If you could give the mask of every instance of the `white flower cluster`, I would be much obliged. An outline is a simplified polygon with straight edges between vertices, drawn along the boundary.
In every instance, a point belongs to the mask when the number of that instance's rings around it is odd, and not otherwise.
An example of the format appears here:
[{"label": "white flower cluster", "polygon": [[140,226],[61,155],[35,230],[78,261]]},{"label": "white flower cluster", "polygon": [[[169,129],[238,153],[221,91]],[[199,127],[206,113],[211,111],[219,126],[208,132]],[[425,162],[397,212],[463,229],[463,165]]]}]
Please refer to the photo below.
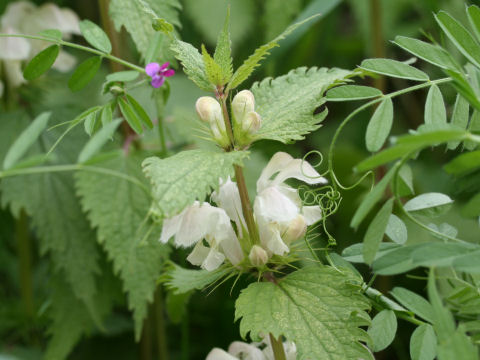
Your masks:
[{"label": "white flower cluster", "polygon": [[[79,23],[78,17],[71,9],[61,8],[51,2],[38,7],[34,4],[28,1],[17,1],[8,5],[5,12],[0,19],[0,32],[10,34],[19,34],[36,35],[43,30],[52,29],[60,30],[65,38],[69,38],[73,34],[80,34]],[[15,37],[4,37],[0,39],[0,60],[3,61],[3,67],[6,79],[10,87],[17,87],[25,82],[22,73],[21,67],[22,61],[29,60],[39,52],[50,44],[46,42]],[[60,71],[68,71],[75,65],[76,61],[74,57],[61,50],[53,67]]]},{"label": "white flower cluster", "polygon": [[290,251],[289,245],[304,236],[308,225],[314,224],[322,218],[320,206],[303,206],[298,190],[286,184],[286,180],[294,178],[309,184],[323,184],[327,182],[307,161],[292,158],[288,153],[278,152],[271,159],[262,172],[257,182],[257,195],[254,202],[254,217],[258,228],[260,243],[248,248],[239,241],[249,235],[243,213],[237,184],[229,179],[221,182],[219,190],[211,195],[218,207],[205,203],[196,202],[177,215],[164,221],[160,240],[165,243],[174,235],[174,244],[178,247],[187,247],[196,245],[186,260],[209,271],[219,268],[226,258],[234,265],[239,265],[247,255],[251,265],[261,267],[274,255],[284,255]]},{"label": "white flower cluster", "polygon": [[[262,343],[254,343],[250,344],[242,342],[233,342],[229,347],[228,352],[218,348],[215,348],[207,355],[206,360],[237,360],[241,359],[246,360],[275,360],[269,337],[265,337]],[[297,356],[296,345],[292,342],[284,342],[283,345],[286,357],[287,360],[295,360]],[[259,348],[263,346],[263,350]]]}]

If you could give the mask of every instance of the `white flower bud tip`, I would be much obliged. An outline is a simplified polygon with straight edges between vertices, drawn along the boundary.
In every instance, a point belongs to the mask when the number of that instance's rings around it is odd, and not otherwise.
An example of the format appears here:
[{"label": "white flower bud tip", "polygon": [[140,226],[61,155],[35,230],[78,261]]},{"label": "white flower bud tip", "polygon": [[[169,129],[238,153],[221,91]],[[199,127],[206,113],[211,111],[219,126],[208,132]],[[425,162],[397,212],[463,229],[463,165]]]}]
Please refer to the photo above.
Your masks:
[{"label": "white flower bud tip", "polygon": [[304,217],[305,216],[299,215],[291,221],[283,237],[283,241],[284,240],[286,244],[290,244],[292,242],[302,238],[305,234],[307,229],[307,224]]},{"label": "white flower bud tip", "polygon": [[269,258],[267,253],[261,246],[255,245],[251,248],[249,255],[249,258],[252,265],[256,267],[260,267],[264,265],[268,262],[268,258]]},{"label": "white flower bud tip", "polygon": [[242,90],[233,98],[232,103],[232,110],[234,118],[237,122],[242,122],[242,121],[246,114],[254,111],[255,101],[254,96],[252,92],[248,90]]},{"label": "white flower bud tip", "polygon": [[216,118],[221,116],[221,110],[220,105],[217,100],[211,97],[205,96],[199,98],[196,103],[196,109],[197,113],[201,120],[206,122],[210,122]]},{"label": "white flower bud tip", "polygon": [[252,134],[256,133],[259,129],[261,125],[261,118],[259,114],[255,112],[251,112],[246,115],[242,124],[242,129],[250,134]]}]

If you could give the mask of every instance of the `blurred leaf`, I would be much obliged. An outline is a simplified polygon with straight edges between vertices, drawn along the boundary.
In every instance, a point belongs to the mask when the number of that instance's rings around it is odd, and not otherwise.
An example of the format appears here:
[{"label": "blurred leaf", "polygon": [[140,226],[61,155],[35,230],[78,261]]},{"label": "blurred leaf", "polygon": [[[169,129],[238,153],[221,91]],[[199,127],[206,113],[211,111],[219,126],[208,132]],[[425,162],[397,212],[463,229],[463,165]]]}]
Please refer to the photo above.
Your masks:
[{"label": "blurred leaf", "polygon": [[477,250],[464,255],[459,256],[453,259],[453,266],[456,270],[473,274],[480,274],[480,249]]},{"label": "blurred leaf", "polygon": [[[266,0],[264,3],[264,7],[263,22],[265,26],[265,34],[264,38],[267,40],[275,37],[290,24],[301,9],[302,5],[302,0],[291,0],[287,1],[281,0]],[[320,14],[320,11],[316,12]]]},{"label": "blurred leaf", "polygon": [[403,244],[407,241],[408,237],[407,228],[405,224],[397,215],[391,214],[388,220],[388,223],[386,228],[385,233],[390,239],[396,243]]},{"label": "blurred leaf", "polygon": [[134,111],[138,116],[139,118],[143,123],[145,125],[150,129],[153,129],[154,126],[149,116],[143,108],[133,97],[128,94],[125,95],[129,103]]},{"label": "blurred leaf", "polygon": [[381,243],[392,211],[393,205],[393,197],[384,204],[372,221],[367,229],[363,242],[364,245],[363,250],[363,255],[364,259],[367,264],[371,264],[373,261]]},{"label": "blurred leaf", "polygon": [[473,217],[480,216],[480,193],[477,193],[472,197],[462,209],[461,212],[463,216],[468,217]]},{"label": "blurred leaf", "polygon": [[109,82],[128,82],[137,79],[140,74],[138,71],[130,70],[128,71],[122,71],[111,73],[106,76],[106,81]]},{"label": "blurred leaf", "polygon": [[392,125],[393,121],[393,104],[391,98],[387,98],[382,101],[375,111],[373,115],[368,124],[365,137],[366,139],[366,145],[367,149],[371,152],[375,152],[381,149],[391,130]]},{"label": "blurred leaf", "polygon": [[108,124],[112,122],[113,117],[112,108],[110,104],[107,104],[107,105],[103,107],[100,118],[101,118],[101,122],[102,126],[106,126]]},{"label": "blurred leaf", "polygon": [[458,176],[462,176],[467,174],[479,168],[480,166],[480,150],[477,151],[464,153],[458,156],[454,159],[444,166],[444,170],[448,173]]},{"label": "blurred leaf", "polygon": [[296,29],[303,24],[309,21],[319,15],[314,15],[310,17],[299,22],[289,26],[285,31],[269,42],[261,46],[255,50],[253,54],[248,57],[243,63],[234,73],[227,87],[226,91],[234,89],[244,82],[259,65],[262,60],[268,55],[270,50],[275,47],[278,46],[278,42],[286,37]]},{"label": "blurred leaf", "polygon": [[399,61],[388,59],[381,59],[377,58],[375,59],[371,59],[363,60],[360,66],[360,68],[371,72],[389,76],[394,77],[413,80],[418,81],[428,81],[429,79],[428,75],[422,71],[417,69],[416,68]]},{"label": "blurred leaf", "polygon": [[393,275],[403,273],[410,270],[418,266],[414,265],[412,261],[412,253],[417,249],[426,245],[424,244],[417,244],[413,245],[400,247],[389,252],[380,257],[373,262],[372,267],[375,274],[382,275]]},{"label": "blurred leaf", "polygon": [[399,190],[400,196],[405,196],[409,195],[414,194],[413,178],[413,174],[411,168],[407,164],[403,164],[398,173],[399,177],[398,179],[399,181]]},{"label": "blurred leaf", "polygon": [[112,50],[112,46],[110,41],[106,33],[99,26],[92,22],[88,20],[84,20],[79,23],[80,30],[86,41],[95,48],[106,53],[110,53]]},{"label": "blurred leaf", "polygon": [[433,309],[430,303],[425,299],[421,296],[407,289],[400,287],[395,287],[390,293],[398,302],[406,308],[411,311],[416,315],[422,318],[431,323],[434,321]]},{"label": "blurred leaf", "polygon": [[451,266],[454,259],[473,250],[471,246],[466,246],[459,243],[438,243],[431,243],[426,247],[415,250],[412,254],[412,260],[417,266],[436,267],[440,267]]},{"label": "blurred leaf", "polygon": [[[346,260],[353,263],[365,263],[363,256],[363,243],[358,243],[345,248],[342,252],[342,257]],[[399,245],[397,244],[382,242],[379,247],[379,250],[377,251],[375,259],[380,257],[384,255],[385,253],[393,250],[399,248]]]},{"label": "blurred leaf", "polygon": [[[95,165],[107,170],[102,173],[87,171],[79,171],[76,175],[76,185],[83,206],[93,227],[97,228],[98,240],[113,261],[114,270],[122,279],[124,291],[128,294],[128,307],[134,312],[135,332],[135,339],[140,338],[143,321],[147,314],[148,303],[152,302],[154,294],[164,261],[168,255],[168,247],[158,241],[160,227],[148,222],[147,217],[151,202],[140,167],[141,156],[127,156],[120,152],[117,157],[107,159]],[[108,170],[113,175],[107,175]]]},{"label": "blurred leaf", "polygon": [[325,110],[318,114],[314,114],[315,110],[324,103],[323,93],[331,86],[342,81],[352,73],[348,71],[339,69],[315,68],[309,68],[302,67],[292,70],[287,74],[274,79],[268,78],[254,84],[251,89],[255,97],[255,111],[261,115],[262,123],[261,127],[255,136],[256,140],[265,139],[271,139],[286,143],[303,139],[305,135],[319,128],[319,123],[325,118],[327,111]]},{"label": "blurred leaf", "polygon": [[114,133],[119,125],[122,121],[122,119],[117,119],[104,125],[102,129],[97,132],[85,145],[78,156],[77,162],[82,163],[88,160],[97,153],[106,142],[111,139]]},{"label": "blurred leaf", "polygon": [[62,40],[62,33],[60,30],[56,29],[45,29],[47,30],[40,31],[38,34],[38,35],[46,37],[57,40]]},{"label": "blurred leaf", "polygon": [[433,44],[427,43],[417,39],[400,36],[396,36],[394,43],[398,46],[418,57],[430,63],[440,67],[444,69],[456,69],[459,67],[455,61],[449,53],[441,47]]},{"label": "blurred leaf", "polygon": [[475,91],[467,80],[465,74],[457,72],[448,70],[446,70],[447,74],[454,80],[452,84],[459,94],[465,98],[469,103],[472,107],[478,111],[480,111],[480,102]]},{"label": "blurred leaf", "polygon": [[49,112],[44,112],[35,118],[32,122],[16,139],[9,149],[5,156],[3,163],[3,168],[6,170],[10,168],[18,162],[38,139],[47,126],[51,113]]},{"label": "blurred leaf", "polygon": [[98,115],[101,110],[102,109],[97,109],[97,110],[90,113],[85,117],[84,124],[84,128],[86,133],[90,136],[95,132],[98,122],[97,123],[98,117]]},{"label": "blurred leaf", "polygon": [[128,123],[131,128],[138,134],[142,134],[143,130],[139,117],[130,104],[124,97],[119,97],[118,100],[118,104],[121,112],[123,116]]},{"label": "blurred leaf", "polygon": [[442,240],[449,241],[449,236],[450,238],[454,237],[455,239],[458,234],[458,230],[454,227],[451,225],[447,223],[442,223],[438,226],[435,224],[431,223],[426,226],[441,234],[439,234],[431,233],[431,235],[438,238]]},{"label": "blurred leaf", "polygon": [[[373,359],[373,355],[357,341],[365,341],[369,338],[366,333],[357,327],[366,325],[368,317],[364,312],[369,306],[368,302],[360,292],[360,287],[351,283],[360,280],[350,272],[341,272],[331,267],[311,266],[294,272],[279,280],[275,283],[269,282],[254,282],[242,291],[236,302],[235,321],[241,318],[240,325],[240,333],[244,339],[249,332],[252,340],[258,341],[262,334],[271,333],[276,339],[283,335],[289,340],[295,342],[299,358],[307,357],[318,359],[337,358],[336,354],[342,353],[341,358],[354,359]],[[361,321],[361,316],[351,317],[353,313],[364,316]],[[335,294],[333,302],[331,294]],[[319,332],[318,328],[325,329]]]},{"label": "blurred leaf", "polygon": [[203,201],[211,189],[219,189],[219,179],[224,179],[233,174],[233,165],[240,165],[249,152],[237,151],[226,153],[219,153],[202,150],[184,151],[165,159],[161,159],[157,157],[150,157],[145,159],[142,164],[145,175],[151,182],[154,203],[152,211],[161,217],[171,217],[177,214],[187,206],[192,204],[196,200]]},{"label": "blurred leaf", "polygon": [[368,214],[373,207],[382,197],[388,185],[392,179],[397,167],[393,166],[385,175],[378,184],[376,184],[363,200],[362,202],[356,211],[350,223],[350,226],[356,229]]},{"label": "blurred leaf", "polygon": [[94,56],[87,59],[80,64],[76,69],[70,78],[68,82],[68,86],[72,92],[76,92],[84,88],[93,78],[101,67],[102,58],[98,56]]},{"label": "blurred leaf", "polygon": [[188,43],[179,40],[175,40],[172,44],[171,48],[174,52],[177,59],[181,61],[185,73],[200,89],[211,92],[213,88],[208,79],[206,74],[205,65],[202,56],[195,47]]},{"label": "blurred leaf", "polygon": [[39,53],[33,58],[29,62],[24,69],[23,75],[26,80],[33,80],[39,77],[51,68],[55,61],[59,53],[60,49],[59,45],[51,45]]},{"label": "blurred leaf", "polygon": [[410,355],[413,360],[434,360],[436,355],[437,339],[434,331],[432,326],[428,324],[422,324],[416,328],[412,334],[410,341]]},{"label": "blurred leaf", "polygon": [[429,90],[426,101],[425,108],[425,119],[424,117],[425,124],[447,124],[446,110],[442,94],[439,89],[437,85],[432,85]]},{"label": "blurred leaf", "polygon": [[371,338],[372,344],[372,349],[374,352],[378,352],[388,347],[392,342],[394,340],[397,329],[397,320],[395,314],[392,310],[381,310],[373,319],[371,325],[368,330],[368,333]]},{"label": "blurred leaf", "polygon": [[477,40],[480,40],[480,9],[477,5],[472,5],[467,7],[467,13],[469,21],[472,27],[477,38]]},{"label": "blurred leaf", "polygon": [[381,91],[373,87],[356,85],[343,85],[329,90],[326,95],[326,100],[331,102],[334,101],[349,101],[369,99],[381,96],[383,95]]},{"label": "blurred leaf", "polygon": [[190,298],[192,294],[189,292],[181,294],[175,294],[172,292],[168,292],[166,296],[165,305],[166,303],[166,309],[168,316],[172,323],[176,325],[180,324],[183,318],[187,312],[187,306]]},{"label": "blurred leaf", "polygon": [[421,194],[410,200],[404,205],[404,209],[408,212],[431,217],[435,217],[440,215],[444,213],[449,210],[453,201],[450,197],[444,194],[440,193],[435,193],[430,193]]},{"label": "blurred leaf", "polygon": [[[469,121],[469,104],[467,100],[458,93],[456,100],[450,124],[457,126],[462,129],[466,129]],[[448,142],[448,149],[453,150],[458,146],[460,142],[457,141],[453,142]]]},{"label": "blurred leaf", "polygon": [[444,32],[455,45],[458,49],[467,59],[478,67],[480,67],[480,47],[468,30],[461,24],[445,11],[441,11],[435,15],[435,19]]}]

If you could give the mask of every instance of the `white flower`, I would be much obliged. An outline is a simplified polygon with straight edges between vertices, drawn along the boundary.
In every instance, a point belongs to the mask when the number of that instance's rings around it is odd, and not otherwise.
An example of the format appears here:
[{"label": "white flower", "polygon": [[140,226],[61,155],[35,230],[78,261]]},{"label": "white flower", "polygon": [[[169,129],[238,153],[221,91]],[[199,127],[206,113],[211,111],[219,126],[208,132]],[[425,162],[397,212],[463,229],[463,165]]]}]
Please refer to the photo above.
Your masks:
[{"label": "white flower", "polygon": [[218,144],[223,147],[227,147],[230,142],[226,131],[226,127],[220,104],[217,100],[212,97],[207,96],[203,96],[198,99],[196,103],[196,109],[197,113],[201,120],[209,124],[210,129],[212,136]]},{"label": "white flower", "polygon": [[233,98],[231,107],[232,111],[233,124],[236,141],[241,146],[248,146],[251,142],[251,136],[257,132],[261,126],[261,117],[258,113],[254,111],[255,101],[253,93],[248,90],[242,90]]},{"label": "white flower", "polygon": [[[228,353],[218,348],[214,348],[207,356],[206,360],[240,360],[238,359],[247,360],[274,360],[274,356],[269,337],[265,337],[263,341],[259,343],[254,343],[250,344],[236,341],[229,345]],[[283,345],[286,357],[287,360],[296,360],[296,345],[292,342],[284,342]],[[262,351],[260,347],[265,346]]]}]

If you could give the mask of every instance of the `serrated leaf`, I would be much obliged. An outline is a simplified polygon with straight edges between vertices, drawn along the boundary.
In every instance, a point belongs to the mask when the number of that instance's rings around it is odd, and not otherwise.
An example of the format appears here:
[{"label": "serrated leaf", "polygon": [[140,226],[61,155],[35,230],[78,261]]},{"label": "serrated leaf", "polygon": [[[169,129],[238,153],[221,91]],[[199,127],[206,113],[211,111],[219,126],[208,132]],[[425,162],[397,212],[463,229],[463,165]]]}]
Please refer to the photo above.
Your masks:
[{"label": "serrated leaf", "polygon": [[123,25],[127,31],[131,36],[136,46],[142,57],[146,57],[147,51],[155,34],[159,34],[163,36],[166,41],[162,46],[162,50],[158,53],[163,53],[162,62],[165,60],[170,43],[167,39],[167,36],[156,32],[152,26],[152,21],[154,21],[154,16],[146,10],[142,3],[146,3],[151,10],[156,14],[160,14],[164,19],[178,28],[180,25],[179,16],[178,12],[181,7],[179,0],[164,0],[160,1],[152,0],[144,0],[141,2],[137,0],[110,0],[110,15],[118,32]]},{"label": "serrated leaf", "polygon": [[157,157],[150,157],[144,160],[142,164],[143,170],[146,176],[151,182],[154,205],[152,210],[162,217],[172,217],[196,200],[203,201],[208,193],[213,189],[218,189],[220,178],[224,179],[233,174],[233,164],[241,165],[242,160],[247,156],[247,152],[239,151],[224,153],[219,153],[202,150],[184,151],[165,159],[161,159]]},{"label": "serrated leaf", "polygon": [[368,124],[365,137],[366,139],[366,146],[369,151],[375,152],[381,149],[386,139],[390,133],[393,122],[393,104],[391,98],[387,98],[382,101],[374,113]]},{"label": "serrated leaf", "polygon": [[306,22],[311,20],[318,15],[314,15],[304,20],[290,26],[281,34],[274,39],[256,49],[254,53],[250,57],[246,59],[242,65],[235,71],[227,87],[226,91],[234,89],[244,82],[259,65],[260,62],[269,54],[269,50],[277,46],[279,41],[283,39],[287,36],[297,28]]},{"label": "serrated leaf", "polygon": [[399,61],[388,59],[375,58],[373,59],[367,59],[363,61],[359,67],[367,71],[388,76],[406,79],[418,81],[428,81],[429,79],[428,75],[422,71],[415,68],[409,65]]},{"label": "serrated leaf", "polygon": [[68,82],[68,86],[72,92],[76,92],[84,88],[93,78],[101,67],[102,58],[98,56],[94,56],[87,59],[80,64],[76,69],[70,78]]},{"label": "serrated leaf", "polygon": [[[453,125],[460,127],[458,128],[466,129],[469,121],[469,104],[467,100],[458,93],[456,100],[452,116],[450,123]],[[449,142],[447,146],[449,150],[454,150],[458,146],[460,142],[456,141],[457,142]]]},{"label": "serrated leaf", "polygon": [[124,97],[119,97],[118,100],[118,104],[121,112],[123,116],[129,125],[137,134],[142,134],[143,130],[139,117],[132,107],[127,101]]},{"label": "serrated leaf", "polygon": [[385,233],[391,240],[398,244],[405,244],[408,238],[407,228],[405,224],[397,215],[391,214],[389,218]]},{"label": "serrated leaf", "polygon": [[283,334],[287,340],[295,342],[298,352],[297,359],[322,359],[339,360],[360,358],[365,359],[373,359],[369,351],[358,342],[367,340],[367,334],[357,326],[366,324],[364,319],[360,321],[360,317],[353,317],[354,313],[366,315],[363,311],[368,308],[368,303],[361,293],[359,287],[351,283],[359,280],[352,273],[339,271],[327,266],[305,268],[294,272],[279,280],[275,284],[271,282],[260,282],[251,284],[243,290],[236,302],[235,320],[241,319],[240,326],[240,334],[245,338],[248,332],[253,340],[258,340],[262,334],[270,333],[277,338]]},{"label": "serrated leaf", "polygon": [[410,355],[413,360],[434,360],[436,355],[437,339],[434,331],[432,326],[428,324],[422,324],[415,329],[411,336],[410,343]]},{"label": "serrated leaf", "polygon": [[23,75],[26,80],[34,80],[42,75],[51,68],[55,61],[58,55],[60,50],[59,46],[55,44],[50,46],[43,50],[34,57],[30,61],[26,66],[23,72]]},{"label": "serrated leaf", "polygon": [[81,171],[76,174],[76,184],[83,208],[88,214],[91,224],[97,229],[98,239],[113,262],[115,272],[119,274],[123,284],[123,289],[128,295],[129,308],[133,310],[135,323],[135,338],[139,340],[143,321],[147,313],[147,304],[153,300],[153,296],[163,263],[168,253],[168,248],[159,242],[159,227],[146,221],[151,201],[147,193],[140,166],[141,157],[126,156],[122,153],[117,157],[108,159],[94,165],[111,171],[112,176],[86,171]]},{"label": "serrated leaf", "polygon": [[260,114],[262,121],[261,127],[255,135],[255,139],[271,139],[286,143],[303,139],[305,135],[319,128],[319,123],[325,118],[327,111],[314,115],[315,110],[324,103],[323,93],[332,85],[342,81],[349,76],[351,72],[339,69],[313,68],[308,69],[303,67],[291,71],[287,74],[274,79],[268,78],[252,86],[251,90],[255,98],[255,111]]},{"label": "serrated leaf", "polygon": [[424,117],[425,124],[437,124],[441,125],[447,123],[446,111],[445,106],[441,92],[437,85],[432,85],[428,93],[425,106],[425,113]]},{"label": "serrated leaf", "polygon": [[428,43],[417,39],[401,36],[396,36],[394,43],[405,50],[418,57],[432,64],[440,67],[444,69],[457,69],[459,66],[448,52],[439,46]]},{"label": "serrated leaf", "polygon": [[326,95],[326,100],[331,102],[334,101],[349,101],[369,99],[381,96],[383,95],[381,91],[376,88],[371,87],[367,86],[353,85],[345,85],[336,87],[328,91]]},{"label": "serrated leaf", "polygon": [[444,32],[455,45],[458,49],[467,59],[478,67],[480,67],[480,47],[468,30],[461,24],[445,11],[441,11],[435,15],[435,19]]},{"label": "serrated leaf", "polygon": [[154,125],[149,116],[143,108],[133,97],[128,94],[125,95],[133,110],[135,111],[139,118],[148,128],[153,129]]},{"label": "serrated leaf", "polygon": [[441,215],[442,214],[449,210],[450,206],[453,202],[451,198],[445,194],[432,192],[419,195],[414,198],[410,200],[404,205],[404,209],[408,212],[432,217]]},{"label": "serrated leaf", "polygon": [[392,310],[381,310],[372,320],[371,326],[368,328],[368,333],[371,338],[372,344],[372,349],[374,352],[378,352],[388,347],[392,342],[394,340],[397,329],[397,320],[395,314]]},{"label": "serrated leaf", "polygon": [[388,171],[379,183],[375,185],[373,189],[369,192],[360,205],[354,215],[350,223],[350,227],[357,228],[360,224],[376,203],[380,200],[388,185],[393,178],[394,172],[395,174],[396,167],[394,167]]},{"label": "serrated leaf", "polygon": [[400,287],[395,287],[390,293],[398,302],[406,308],[411,311],[416,315],[426,320],[432,324],[434,319],[433,309],[430,303],[425,299],[421,296],[407,289]]},{"label": "serrated leaf", "polygon": [[97,153],[106,142],[111,139],[114,133],[119,125],[122,121],[122,119],[116,119],[116,120],[107,124],[92,137],[85,145],[79,154],[77,162],[82,163],[88,160]]},{"label": "serrated leaf", "polygon": [[228,81],[224,77],[223,71],[219,64],[217,64],[213,58],[209,55],[204,45],[202,45],[202,56],[204,64],[206,74],[209,81],[212,85],[211,88],[212,90],[225,84]]},{"label": "serrated leaf", "polygon": [[11,146],[5,156],[3,163],[3,168],[6,170],[10,168],[18,162],[25,154],[29,149],[38,139],[38,138],[45,129],[48,123],[51,113],[49,112],[44,112],[35,118],[29,126],[19,135],[15,141]]},{"label": "serrated leaf", "polygon": [[231,53],[230,26],[230,6],[227,9],[227,14],[225,19],[224,26],[218,37],[217,43],[215,51],[213,58],[215,63],[219,65],[222,71],[223,77],[226,83],[230,80],[233,74],[233,69]]},{"label": "serrated leaf", "polygon": [[208,80],[202,55],[198,51],[197,49],[190,44],[179,40],[176,40],[172,43],[171,48],[174,53],[176,58],[181,61],[185,73],[200,89],[211,92],[214,89]]},{"label": "serrated leaf", "polygon": [[194,290],[202,290],[211,284],[215,283],[229,274],[230,270],[221,267],[212,271],[186,269],[172,263],[166,270],[161,279],[165,286],[175,294],[180,294],[187,293]]},{"label": "serrated leaf", "polygon": [[112,46],[110,41],[106,33],[99,26],[92,22],[88,20],[84,20],[79,23],[80,30],[86,41],[95,48],[106,53],[110,53],[112,50]]},{"label": "serrated leaf", "polygon": [[363,250],[363,255],[364,259],[367,264],[371,264],[373,261],[381,243],[392,211],[393,205],[393,197],[384,204],[372,221],[367,229],[363,242],[364,245]]}]

